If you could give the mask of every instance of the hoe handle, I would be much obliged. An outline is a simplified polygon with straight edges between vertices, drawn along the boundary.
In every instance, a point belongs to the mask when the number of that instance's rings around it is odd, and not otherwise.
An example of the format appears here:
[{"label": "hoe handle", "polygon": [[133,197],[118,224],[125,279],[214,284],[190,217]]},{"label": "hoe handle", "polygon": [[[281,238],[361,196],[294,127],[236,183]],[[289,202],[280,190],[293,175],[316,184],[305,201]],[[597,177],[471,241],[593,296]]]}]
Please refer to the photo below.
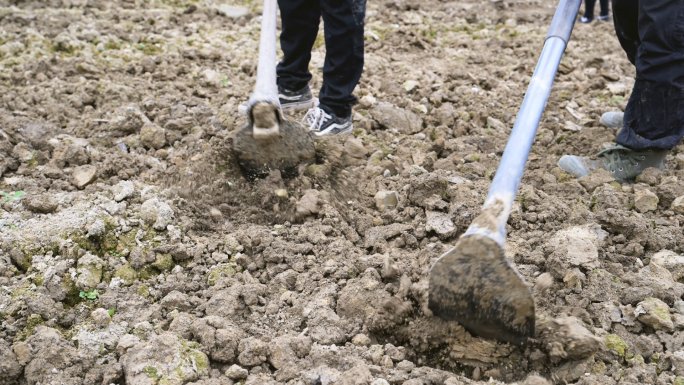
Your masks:
[{"label": "hoe handle", "polygon": [[256,85],[254,93],[251,96],[248,104],[250,109],[256,104],[260,102],[272,103],[280,107],[278,99],[276,81],[276,71],[275,67],[276,59],[276,32],[277,4],[276,0],[264,0],[261,29]]},{"label": "hoe handle", "polygon": [[491,208],[496,218],[496,227],[491,223],[487,226],[477,221],[470,226],[464,235],[480,234],[490,237],[503,247],[505,242],[506,232],[505,228],[523,173],[528,156],[530,151],[560,62],[573,28],[579,9],[582,0],[560,0],[544,44],[543,49],[528,88],[484,205],[482,211]]}]

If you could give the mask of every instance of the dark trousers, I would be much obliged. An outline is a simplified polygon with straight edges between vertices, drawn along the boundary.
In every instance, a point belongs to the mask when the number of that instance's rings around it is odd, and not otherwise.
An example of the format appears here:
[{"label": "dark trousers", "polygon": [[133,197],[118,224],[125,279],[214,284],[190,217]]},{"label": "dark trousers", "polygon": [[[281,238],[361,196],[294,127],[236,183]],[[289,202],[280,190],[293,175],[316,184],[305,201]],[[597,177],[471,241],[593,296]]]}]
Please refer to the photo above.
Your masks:
[{"label": "dark trousers", "polygon": [[326,54],[323,71],[323,84],[319,94],[321,107],[341,117],[347,117],[351,112],[351,105],[356,103],[356,98],[351,94],[361,78],[364,59],[364,23],[366,7],[366,0],[278,0],[282,22],[281,47],[284,53],[284,57],[277,67],[278,84],[288,90],[299,90],[308,84],[312,77],[308,69],[311,56],[311,51],[317,36],[321,15],[323,19]]},{"label": "dark trousers", "polygon": [[[585,0],[585,8],[584,17],[585,17],[591,20],[594,19],[594,11],[596,0]],[[609,13],[609,0],[600,0],[600,16],[607,16]]]},{"label": "dark trousers", "polygon": [[629,59],[636,66],[636,81],[624,115],[624,126],[617,136],[616,143],[639,150],[649,148],[671,149],[677,145],[684,135],[684,0],[612,0],[615,27],[618,38]]}]

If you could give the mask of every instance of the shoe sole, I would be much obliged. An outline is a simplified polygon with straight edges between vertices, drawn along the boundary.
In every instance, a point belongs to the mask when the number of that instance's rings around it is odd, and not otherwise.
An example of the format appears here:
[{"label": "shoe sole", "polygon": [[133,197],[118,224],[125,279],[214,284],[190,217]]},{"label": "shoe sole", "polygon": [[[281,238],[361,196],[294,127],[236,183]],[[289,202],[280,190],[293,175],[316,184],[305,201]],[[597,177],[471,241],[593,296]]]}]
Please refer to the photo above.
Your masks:
[{"label": "shoe sole", "polygon": [[339,132],[335,133],[326,132],[324,133],[317,132],[313,132],[315,136],[319,136],[336,135],[343,135],[352,133],[353,129],[353,125],[352,123],[349,127]]},{"label": "shoe sole", "polygon": [[308,109],[316,107],[318,104],[318,99],[313,99],[305,102],[291,103],[290,103],[286,105],[282,105],[282,110],[285,111],[297,111],[308,110]]},{"label": "shoe sole", "polygon": [[[307,110],[316,107],[319,103],[318,98],[315,98],[307,102],[295,103],[289,104],[285,106],[281,106],[282,111],[298,111]],[[242,104],[238,106],[238,113],[241,115],[247,115],[247,108],[248,108],[246,104]]]}]

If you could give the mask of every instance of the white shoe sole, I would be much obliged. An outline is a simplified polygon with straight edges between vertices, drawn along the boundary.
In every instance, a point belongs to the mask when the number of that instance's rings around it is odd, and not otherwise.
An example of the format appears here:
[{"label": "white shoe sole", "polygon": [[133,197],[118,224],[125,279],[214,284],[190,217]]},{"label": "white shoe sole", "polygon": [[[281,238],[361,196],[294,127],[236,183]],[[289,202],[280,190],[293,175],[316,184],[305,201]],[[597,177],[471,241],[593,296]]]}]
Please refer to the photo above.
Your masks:
[{"label": "white shoe sole", "polygon": [[334,134],[329,131],[325,132],[312,132],[317,136],[336,135],[340,135],[351,134],[353,130],[353,124],[351,124],[348,128],[340,132]]},{"label": "white shoe sole", "polygon": [[[318,98],[315,98],[306,102],[289,104],[285,107],[281,107],[283,111],[298,111],[307,110],[316,107],[319,103]],[[247,104],[242,104],[238,106],[238,113],[241,115],[247,115]]]}]

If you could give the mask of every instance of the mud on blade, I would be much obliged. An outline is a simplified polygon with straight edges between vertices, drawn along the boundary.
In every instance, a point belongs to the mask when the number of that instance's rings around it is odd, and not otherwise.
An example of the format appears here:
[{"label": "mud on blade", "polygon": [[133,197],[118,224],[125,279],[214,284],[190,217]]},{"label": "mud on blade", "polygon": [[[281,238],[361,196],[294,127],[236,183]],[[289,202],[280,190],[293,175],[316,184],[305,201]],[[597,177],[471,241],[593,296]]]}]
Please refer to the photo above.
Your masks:
[{"label": "mud on blade", "polygon": [[443,319],[456,321],[463,325],[468,331],[486,338],[493,338],[518,345],[525,345],[535,332],[535,311],[533,299],[528,288],[516,271],[509,265],[500,246],[490,238],[480,235],[470,235],[462,238],[454,248],[440,257],[431,270],[429,278],[429,307],[433,313]]}]

